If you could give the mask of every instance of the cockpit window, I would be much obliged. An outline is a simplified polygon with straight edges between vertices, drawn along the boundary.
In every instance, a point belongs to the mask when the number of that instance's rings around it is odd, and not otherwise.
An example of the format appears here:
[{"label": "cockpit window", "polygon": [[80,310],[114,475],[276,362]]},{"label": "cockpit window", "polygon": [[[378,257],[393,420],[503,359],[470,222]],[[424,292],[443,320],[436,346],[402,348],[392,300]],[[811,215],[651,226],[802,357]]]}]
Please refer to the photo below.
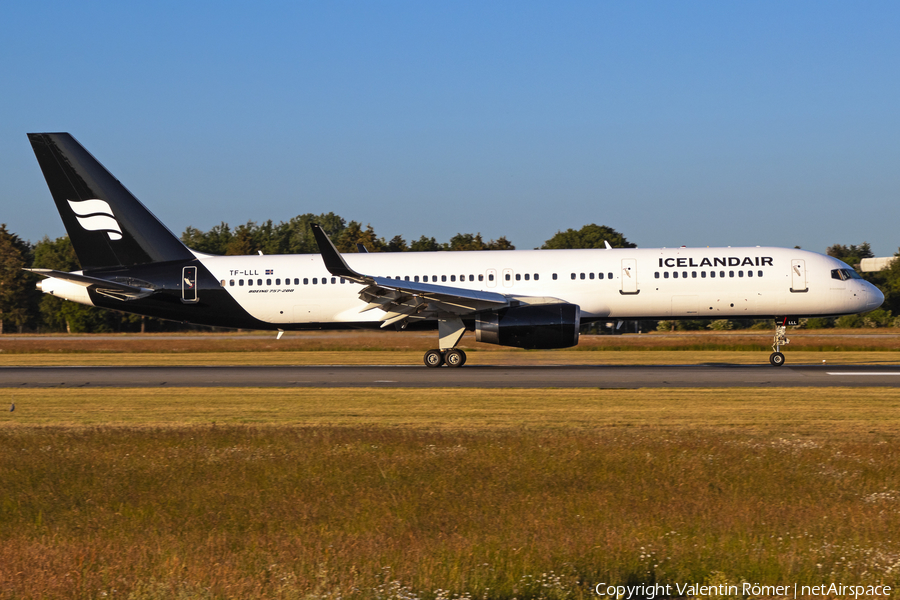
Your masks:
[{"label": "cockpit window", "polygon": [[852,269],[835,269],[831,271],[831,278],[843,281],[851,279],[862,279],[860,275],[856,271]]}]

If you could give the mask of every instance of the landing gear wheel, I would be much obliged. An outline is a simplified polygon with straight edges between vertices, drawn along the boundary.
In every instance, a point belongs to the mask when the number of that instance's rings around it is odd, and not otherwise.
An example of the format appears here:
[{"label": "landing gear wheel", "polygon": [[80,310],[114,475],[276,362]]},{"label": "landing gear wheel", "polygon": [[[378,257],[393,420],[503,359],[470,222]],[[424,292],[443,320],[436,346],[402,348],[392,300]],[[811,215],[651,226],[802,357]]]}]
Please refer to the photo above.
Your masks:
[{"label": "landing gear wheel", "polygon": [[782,352],[773,352],[770,356],[770,363],[774,366],[778,367],[783,365],[785,361],[785,358]]},{"label": "landing gear wheel", "polygon": [[458,368],[464,365],[466,361],[466,356],[463,350],[451,349],[446,352],[444,356],[444,361],[448,367]]},{"label": "landing gear wheel", "polygon": [[439,349],[433,349],[426,352],[424,356],[424,363],[427,367],[432,368],[436,368],[441,367],[444,363],[444,355]]}]

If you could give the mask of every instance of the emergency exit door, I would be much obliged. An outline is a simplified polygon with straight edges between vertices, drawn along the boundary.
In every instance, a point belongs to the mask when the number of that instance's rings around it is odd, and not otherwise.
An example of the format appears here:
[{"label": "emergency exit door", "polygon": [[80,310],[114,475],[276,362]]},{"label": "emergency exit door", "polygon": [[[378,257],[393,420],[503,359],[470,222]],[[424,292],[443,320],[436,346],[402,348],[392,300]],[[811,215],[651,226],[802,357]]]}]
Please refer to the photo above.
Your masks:
[{"label": "emergency exit door", "polygon": [[187,303],[194,303],[198,301],[197,280],[197,266],[189,266],[183,268],[182,287],[182,302]]}]

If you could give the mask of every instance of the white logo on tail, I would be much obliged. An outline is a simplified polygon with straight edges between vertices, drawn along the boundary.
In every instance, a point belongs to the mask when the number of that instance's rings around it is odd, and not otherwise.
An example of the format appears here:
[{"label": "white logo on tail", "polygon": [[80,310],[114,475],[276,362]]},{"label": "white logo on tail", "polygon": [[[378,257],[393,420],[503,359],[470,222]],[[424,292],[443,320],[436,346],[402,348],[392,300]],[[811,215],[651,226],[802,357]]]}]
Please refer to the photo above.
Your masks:
[{"label": "white logo on tail", "polygon": [[69,205],[75,214],[79,223],[85,230],[94,231],[105,231],[111,240],[118,240],[122,239],[122,232],[118,224],[108,203],[99,199],[91,199],[83,201],[74,201],[68,200]]}]

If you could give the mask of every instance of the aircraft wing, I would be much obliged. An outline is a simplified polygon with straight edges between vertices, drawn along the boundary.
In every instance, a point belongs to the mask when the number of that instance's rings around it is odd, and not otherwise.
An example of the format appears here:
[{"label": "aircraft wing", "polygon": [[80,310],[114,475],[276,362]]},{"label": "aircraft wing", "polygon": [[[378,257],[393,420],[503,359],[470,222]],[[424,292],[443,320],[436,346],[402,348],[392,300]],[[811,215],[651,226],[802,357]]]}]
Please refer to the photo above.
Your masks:
[{"label": "aircraft wing", "polygon": [[364,275],[352,270],[318,224],[311,225],[327,270],[333,275],[366,285],[360,292],[360,298],[368,303],[362,312],[378,308],[386,312],[382,320],[382,327],[427,313],[448,313],[460,316],[483,310],[498,309],[523,302],[512,297],[497,293],[472,290],[448,286],[414,282],[397,279]]}]

